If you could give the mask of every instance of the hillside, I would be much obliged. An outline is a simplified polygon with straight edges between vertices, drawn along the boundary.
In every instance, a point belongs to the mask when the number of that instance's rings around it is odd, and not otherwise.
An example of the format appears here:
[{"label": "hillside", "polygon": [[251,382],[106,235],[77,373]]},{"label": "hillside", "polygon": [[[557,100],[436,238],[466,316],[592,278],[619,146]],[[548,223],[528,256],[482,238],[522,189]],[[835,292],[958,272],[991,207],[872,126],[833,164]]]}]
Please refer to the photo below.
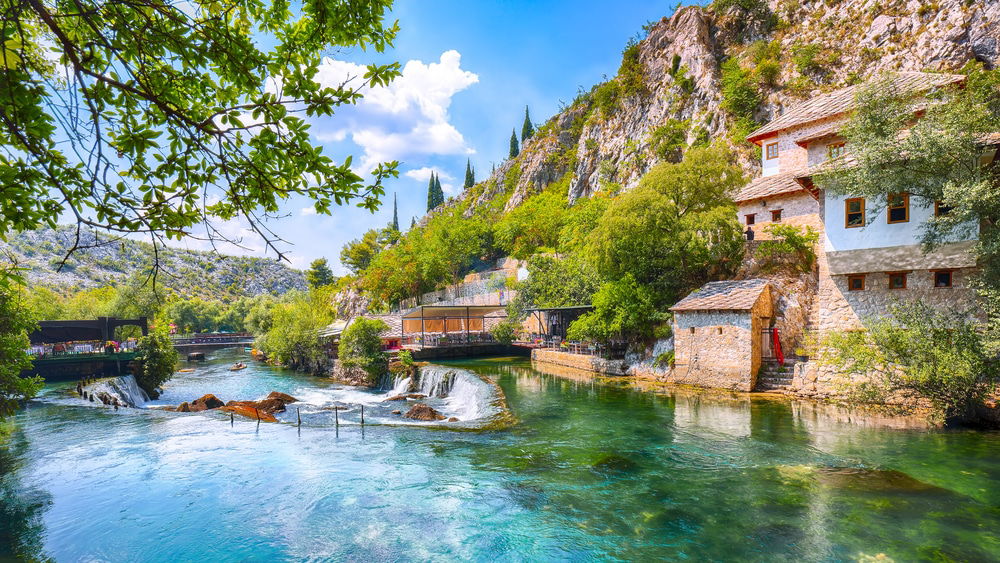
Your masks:
[{"label": "hillside", "polygon": [[[749,132],[781,114],[785,108],[818,94],[862,81],[884,71],[959,71],[976,60],[992,69],[1000,60],[1000,3],[944,0],[938,2],[849,0],[717,0],[707,7],[689,6],[645,27],[644,37],[625,46],[617,76],[580,94],[524,141],[519,154],[500,165],[486,178],[432,211],[398,241],[370,249],[370,265],[357,273],[359,283],[341,296],[348,312],[367,306],[359,291],[381,309],[406,298],[459,280],[478,260],[553,251],[566,253],[559,230],[566,224],[578,224],[577,242],[605,208],[602,202],[589,211],[577,204],[598,193],[612,198],[631,191],[657,163],[678,162],[689,149],[714,143],[729,146],[747,177],[759,174],[759,149],[743,140]],[[472,237],[479,243],[459,244]]]},{"label": "hillside", "polygon": [[[24,274],[29,284],[65,290],[115,284],[136,273],[146,272],[152,263],[153,247],[149,243],[127,239],[108,242],[109,238],[91,231],[84,231],[80,246],[87,246],[74,252],[61,271],[56,271],[66,251],[72,246],[75,231],[73,227],[62,227],[22,233],[13,237],[7,242],[0,242],[0,251],[12,252],[19,266],[29,269]],[[232,256],[170,248],[161,248],[159,258],[162,270],[157,280],[158,285],[186,297],[199,297],[228,300],[236,297],[266,294],[280,294],[293,289],[306,289],[306,283],[302,272],[289,268],[272,259],[242,256]]]}]

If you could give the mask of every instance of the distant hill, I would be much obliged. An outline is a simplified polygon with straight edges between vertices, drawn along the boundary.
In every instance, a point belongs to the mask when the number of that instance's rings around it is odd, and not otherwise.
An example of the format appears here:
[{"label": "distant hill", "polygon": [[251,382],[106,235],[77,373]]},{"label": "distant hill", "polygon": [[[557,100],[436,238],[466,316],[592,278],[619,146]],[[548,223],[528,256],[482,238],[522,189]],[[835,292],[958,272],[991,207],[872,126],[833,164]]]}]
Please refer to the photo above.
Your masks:
[{"label": "distant hill", "polygon": [[[12,252],[20,266],[29,269],[24,274],[30,285],[46,286],[61,291],[94,287],[122,282],[134,274],[147,272],[153,261],[153,246],[149,243],[127,239],[113,241],[112,237],[87,230],[82,235],[81,246],[95,246],[77,250],[60,271],[56,271],[66,251],[73,246],[75,227],[61,226],[56,229],[46,229],[13,235],[8,242],[0,241],[0,249]],[[303,272],[288,267],[272,259],[254,257],[221,255],[208,252],[168,248],[159,248],[159,259],[163,272],[157,279],[157,284],[182,296],[225,300],[245,296],[254,296],[267,293],[278,294],[307,287]]]}]

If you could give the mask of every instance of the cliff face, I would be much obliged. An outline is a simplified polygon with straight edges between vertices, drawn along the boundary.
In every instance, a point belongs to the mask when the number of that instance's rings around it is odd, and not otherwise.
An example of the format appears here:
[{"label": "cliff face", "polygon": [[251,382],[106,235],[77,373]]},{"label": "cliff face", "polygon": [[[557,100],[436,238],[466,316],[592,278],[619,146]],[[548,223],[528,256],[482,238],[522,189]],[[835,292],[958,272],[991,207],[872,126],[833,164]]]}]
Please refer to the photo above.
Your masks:
[{"label": "cliff face", "polygon": [[521,155],[502,164],[487,181],[485,189],[471,192],[474,207],[505,191],[511,192],[504,209],[511,209],[547,185],[569,173],[567,197],[570,202],[603,189],[611,191],[631,189],[651,166],[675,153],[664,144],[672,132],[680,131],[686,145],[724,138],[738,150],[749,175],[758,172],[755,151],[741,139],[748,122],[737,128],[738,118],[725,103],[723,62],[734,58],[755,86],[759,100],[752,112],[752,122],[763,123],[782,113],[784,108],[820,92],[832,90],[888,70],[955,71],[974,60],[992,67],[1000,63],[1000,2],[957,0],[922,1],[838,0],[772,0],[752,12],[736,6],[721,10],[688,6],[652,25],[631,55],[638,63],[639,86],[621,73],[610,84],[600,85],[549,120],[524,146]]}]

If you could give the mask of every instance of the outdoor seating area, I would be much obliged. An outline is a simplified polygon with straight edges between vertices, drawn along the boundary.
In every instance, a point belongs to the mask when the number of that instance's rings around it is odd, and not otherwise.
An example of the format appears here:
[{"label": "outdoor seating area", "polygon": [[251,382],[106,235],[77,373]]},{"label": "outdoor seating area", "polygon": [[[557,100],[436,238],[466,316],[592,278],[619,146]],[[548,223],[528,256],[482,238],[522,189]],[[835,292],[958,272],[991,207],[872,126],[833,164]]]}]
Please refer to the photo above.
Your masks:
[{"label": "outdoor seating area", "polygon": [[627,343],[623,341],[619,342],[613,341],[607,344],[603,344],[592,342],[567,340],[559,336],[540,334],[525,334],[516,342],[520,345],[536,349],[554,350],[573,354],[594,356],[609,359],[619,359],[624,358],[627,347]]},{"label": "outdoor seating area", "polygon": [[77,341],[37,344],[31,345],[27,352],[35,359],[68,356],[113,354],[134,351],[137,345],[137,340],[129,339],[121,342],[115,341]]}]

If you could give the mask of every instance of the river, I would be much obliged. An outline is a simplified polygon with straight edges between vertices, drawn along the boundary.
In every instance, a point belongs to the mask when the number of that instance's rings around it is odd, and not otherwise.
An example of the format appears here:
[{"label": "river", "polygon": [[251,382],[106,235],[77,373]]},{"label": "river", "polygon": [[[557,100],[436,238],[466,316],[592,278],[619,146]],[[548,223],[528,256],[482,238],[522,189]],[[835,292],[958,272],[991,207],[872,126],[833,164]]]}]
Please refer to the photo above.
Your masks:
[{"label": "river", "polygon": [[[72,396],[69,384],[52,384],[14,418],[14,432],[0,443],[0,558],[50,558],[58,561],[327,560],[540,561],[544,560],[851,561],[882,554],[899,561],[1000,560],[1000,434],[971,431],[895,430],[850,423],[802,403],[683,392],[657,394],[538,373],[526,360],[509,358],[448,362],[449,366],[470,370],[498,382],[517,424],[501,430],[469,431],[475,422],[400,425],[375,392],[340,387],[305,376],[254,364],[239,373],[225,370],[238,352],[226,351],[169,382],[159,404],[175,404],[211,392],[225,400],[258,398],[274,390],[307,397],[307,405],[287,411],[276,425],[213,414],[97,407]],[[359,426],[356,411],[343,412],[339,429],[320,405],[332,402],[367,404],[369,425]],[[492,414],[439,400],[437,406],[473,417]]]}]

